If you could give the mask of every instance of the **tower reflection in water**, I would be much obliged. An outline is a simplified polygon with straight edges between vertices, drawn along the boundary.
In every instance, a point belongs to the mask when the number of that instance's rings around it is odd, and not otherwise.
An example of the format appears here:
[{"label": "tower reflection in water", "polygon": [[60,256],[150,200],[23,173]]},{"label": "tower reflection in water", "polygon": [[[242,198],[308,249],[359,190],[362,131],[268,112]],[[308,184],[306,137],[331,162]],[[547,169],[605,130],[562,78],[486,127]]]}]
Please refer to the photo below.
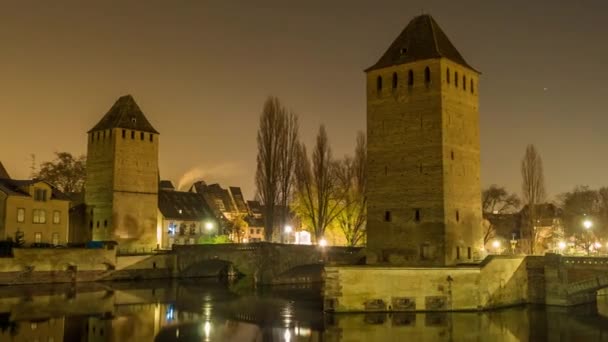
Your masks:
[{"label": "tower reflection in water", "polygon": [[482,313],[389,313],[326,315],[321,310],[320,288],[311,287],[286,287],[254,292],[247,286],[231,286],[204,280],[193,280],[185,282],[133,282],[66,285],[43,285],[0,288],[0,341],[34,341],[45,342],[74,341],[336,341],[601,341],[608,337],[608,296],[599,295],[597,306],[585,306],[567,310],[529,306]]}]

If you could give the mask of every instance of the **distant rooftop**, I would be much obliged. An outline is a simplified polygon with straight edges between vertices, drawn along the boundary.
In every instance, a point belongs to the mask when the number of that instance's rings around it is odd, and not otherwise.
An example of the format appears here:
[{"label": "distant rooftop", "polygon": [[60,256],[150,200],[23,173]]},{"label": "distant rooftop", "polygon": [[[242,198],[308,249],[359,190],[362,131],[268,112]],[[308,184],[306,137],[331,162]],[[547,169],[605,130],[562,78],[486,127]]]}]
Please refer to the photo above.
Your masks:
[{"label": "distant rooftop", "polygon": [[412,19],[401,33],[393,42],[388,49],[374,65],[365,70],[366,72],[392,66],[416,61],[443,57],[473,70],[476,70],[468,64],[433,18],[429,14],[416,17]]},{"label": "distant rooftop", "polygon": [[10,177],[7,171],[4,167],[1,161],[0,163],[0,179],[10,179]]}]

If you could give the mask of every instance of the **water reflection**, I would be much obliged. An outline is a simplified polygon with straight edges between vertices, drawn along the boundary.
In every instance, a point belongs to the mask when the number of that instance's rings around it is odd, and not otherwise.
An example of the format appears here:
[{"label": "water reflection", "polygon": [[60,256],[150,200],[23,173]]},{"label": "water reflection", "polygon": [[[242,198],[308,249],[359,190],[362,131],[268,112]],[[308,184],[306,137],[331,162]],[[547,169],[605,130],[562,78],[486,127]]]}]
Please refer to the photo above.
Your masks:
[{"label": "water reflection", "polygon": [[529,306],[484,313],[396,313],[324,315],[321,311],[320,287],[284,287],[255,292],[242,284],[228,285],[201,279],[178,282],[131,282],[25,286],[0,288],[0,341],[32,341],[45,342],[76,341],[362,341],[608,341],[608,296],[599,296],[597,306],[584,306],[569,310]]}]

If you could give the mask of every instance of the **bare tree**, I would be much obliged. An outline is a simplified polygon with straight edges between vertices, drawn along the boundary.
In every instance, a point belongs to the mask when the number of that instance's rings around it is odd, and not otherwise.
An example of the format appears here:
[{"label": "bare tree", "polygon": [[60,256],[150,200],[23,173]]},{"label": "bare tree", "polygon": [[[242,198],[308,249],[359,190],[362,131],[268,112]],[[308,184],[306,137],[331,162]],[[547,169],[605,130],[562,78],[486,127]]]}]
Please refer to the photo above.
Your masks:
[{"label": "bare tree", "polygon": [[508,193],[504,187],[500,187],[496,185],[492,185],[482,191],[482,212],[483,210],[484,221],[482,225],[484,233],[484,245],[496,236],[497,225],[502,221],[502,214],[512,213],[518,210],[521,202],[517,195]]},{"label": "bare tree", "polygon": [[528,206],[528,212],[527,223],[524,227],[525,236],[529,245],[529,253],[534,254],[537,240],[536,221],[536,206],[544,201],[546,196],[542,160],[534,145],[528,145],[523,159],[521,164],[522,182],[522,190],[524,203]]},{"label": "bare tree", "polygon": [[40,179],[48,182],[60,190],[66,193],[83,192],[86,173],[86,158],[84,155],[75,157],[70,153],[66,152],[55,152],[56,157],[53,161],[42,163],[37,171],[32,170],[34,173],[32,178]]},{"label": "bare tree", "polygon": [[284,114],[284,109],[277,97],[269,97],[264,104],[263,111],[261,115],[257,137],[257,144],[258,150],[255,180],[257,192],[257,197],[259,198],[264,209],[264,231],[266,241],[271,241],[273,236],[275,213],[275,209],[279,196],[280,166],[281,154],[280,154],[284,122],[283,118]]},{"label": "bare tree", "polygon": [[341,212],[337,217],[338,224],[345,236],[349,246],[354,246],[360,243],[364,239],[366,223],[366,207],[367,203],[366,188],[366,162],[367,158],[366,147],[366,139],[363,133],[359,132],[357,136],[357,141],[354,158],[346,157],[339,168],[339,173],[340,185],[344,194],[343,205]]},{"label": "bare tree", "polygon": [[343,208],[342,202],[345,189],[338,185],[338,179],[337,175],[338,165],[333,159],[325,128],[321,126],[317,136],[315,148],[312,155],[312,166],[309,160],[305,147],[301,144],[298,150],[298,156],[295,175],[297,203],[294,208],[296,212],[304,222],[308,222],[312,227],[316,242],[323,238],[326,229],[337,217]]},{"label": "bare tree", "polygon": [[[288,113],[284,112],[282,119],[284,121],[283,126],[283,130],[280,134],[279,139],[279,187],[278,202],[280,206],[279,219],[279,227],[283,227],[287,222],[287,217],[289,209],[289,202],[291,195],[292,186],[294,182],[294,171],[296,160],[299,137],[299,126],[297,116],[293,113]],[[281,241],[284,242],[284,234],[281,233]]]}]

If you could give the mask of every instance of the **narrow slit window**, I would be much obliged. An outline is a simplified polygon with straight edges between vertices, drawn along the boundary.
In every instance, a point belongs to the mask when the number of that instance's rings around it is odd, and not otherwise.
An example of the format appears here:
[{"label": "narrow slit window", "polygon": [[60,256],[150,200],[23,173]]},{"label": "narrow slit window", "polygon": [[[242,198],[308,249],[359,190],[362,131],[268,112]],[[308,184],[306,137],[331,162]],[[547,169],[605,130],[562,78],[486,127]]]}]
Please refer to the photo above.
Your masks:
[{"label": "narrow slit window", "polygon": [[131,139],[135,139],[135,131],[131,131]]},{"label": "narrow slit window", "polygon": [[416,222],[420,222],[420,209],[415,209],[415,220]]},{"label": "narrow slit window", "polygon": [[454,160],[454,151],[451,151],[451,160]]},{"label": "narrow slit window", "polygon": [[474,81],[472,78],[470,81],[470,90],[471,94],[474,94]]},{"label": "narrow slit window", "polygon": [[409,86],[413,86],[414,84],[414,75],[412,70],[409,70],[408,73],[408,84]]},{"label": "narrow slit window", "polygon": [[450,84],[450,70],[448,67],[446,73],[446,78],[447,84]]},{"label": "narrow slit window", "polygon": [[384,218],[385,222],[391,222],[392,220],[392,216],[390,211],[385,211],[385,213]]},{"label": "narrow slit window", "polygon": [[149,137],[149,141],[152,142],[153,142],[153,134],[150,134]]},{"label": "narrow slit window", "polygon": [[125,138],[126,136],[126,130],[123,129],[122,132],[122,138]]},{"label": "narrow slit window", "polygon": [[456,259],[460,259],[460,247],[456,247]]},{"label": "narrow slit window", "polygon": [[467,255],[468,259],[471,259],[472,258],[472,254],[471,247],[467,247]]},{"label": "narrow slit window", "polygon": [[396,72],[394,74],[393,72],[392,81],[392,88],[393,90],[397,89],[398,83],[398,76]]},{"label": "narrow slit window", "polygon": [[458,73],[459,72],[455,72],[454,78],[455,80],[455,87],[458,87],[458,76],[459,78]]},{"label": "narrow slit window", "polygon": [[425,83],[428,84],[431,82],[431,75],[429,67],[426,67],[424,72],[425,78]]},{"label": "narrow slit window", "polygon": [[467,76],[463,75],[463,90],[466,90],[466,77]]},{"label": "narrow slit window", "polygon": [[383,85],[382,78],[383,77],[379,76],[377,78],[377,90],[378,94],[380,94],[382,90]]},{"label": "narrow slit window", "polygon": [[140,140],[142,140],[143,142],[144,138],[144,132],[140,132]]},{"label": "narrow slit window", "polygon": [[459,222],[459,217],[460,219],[459,214],[459,210],[456,210],[455,214],[456,218],[456,221]]}]

